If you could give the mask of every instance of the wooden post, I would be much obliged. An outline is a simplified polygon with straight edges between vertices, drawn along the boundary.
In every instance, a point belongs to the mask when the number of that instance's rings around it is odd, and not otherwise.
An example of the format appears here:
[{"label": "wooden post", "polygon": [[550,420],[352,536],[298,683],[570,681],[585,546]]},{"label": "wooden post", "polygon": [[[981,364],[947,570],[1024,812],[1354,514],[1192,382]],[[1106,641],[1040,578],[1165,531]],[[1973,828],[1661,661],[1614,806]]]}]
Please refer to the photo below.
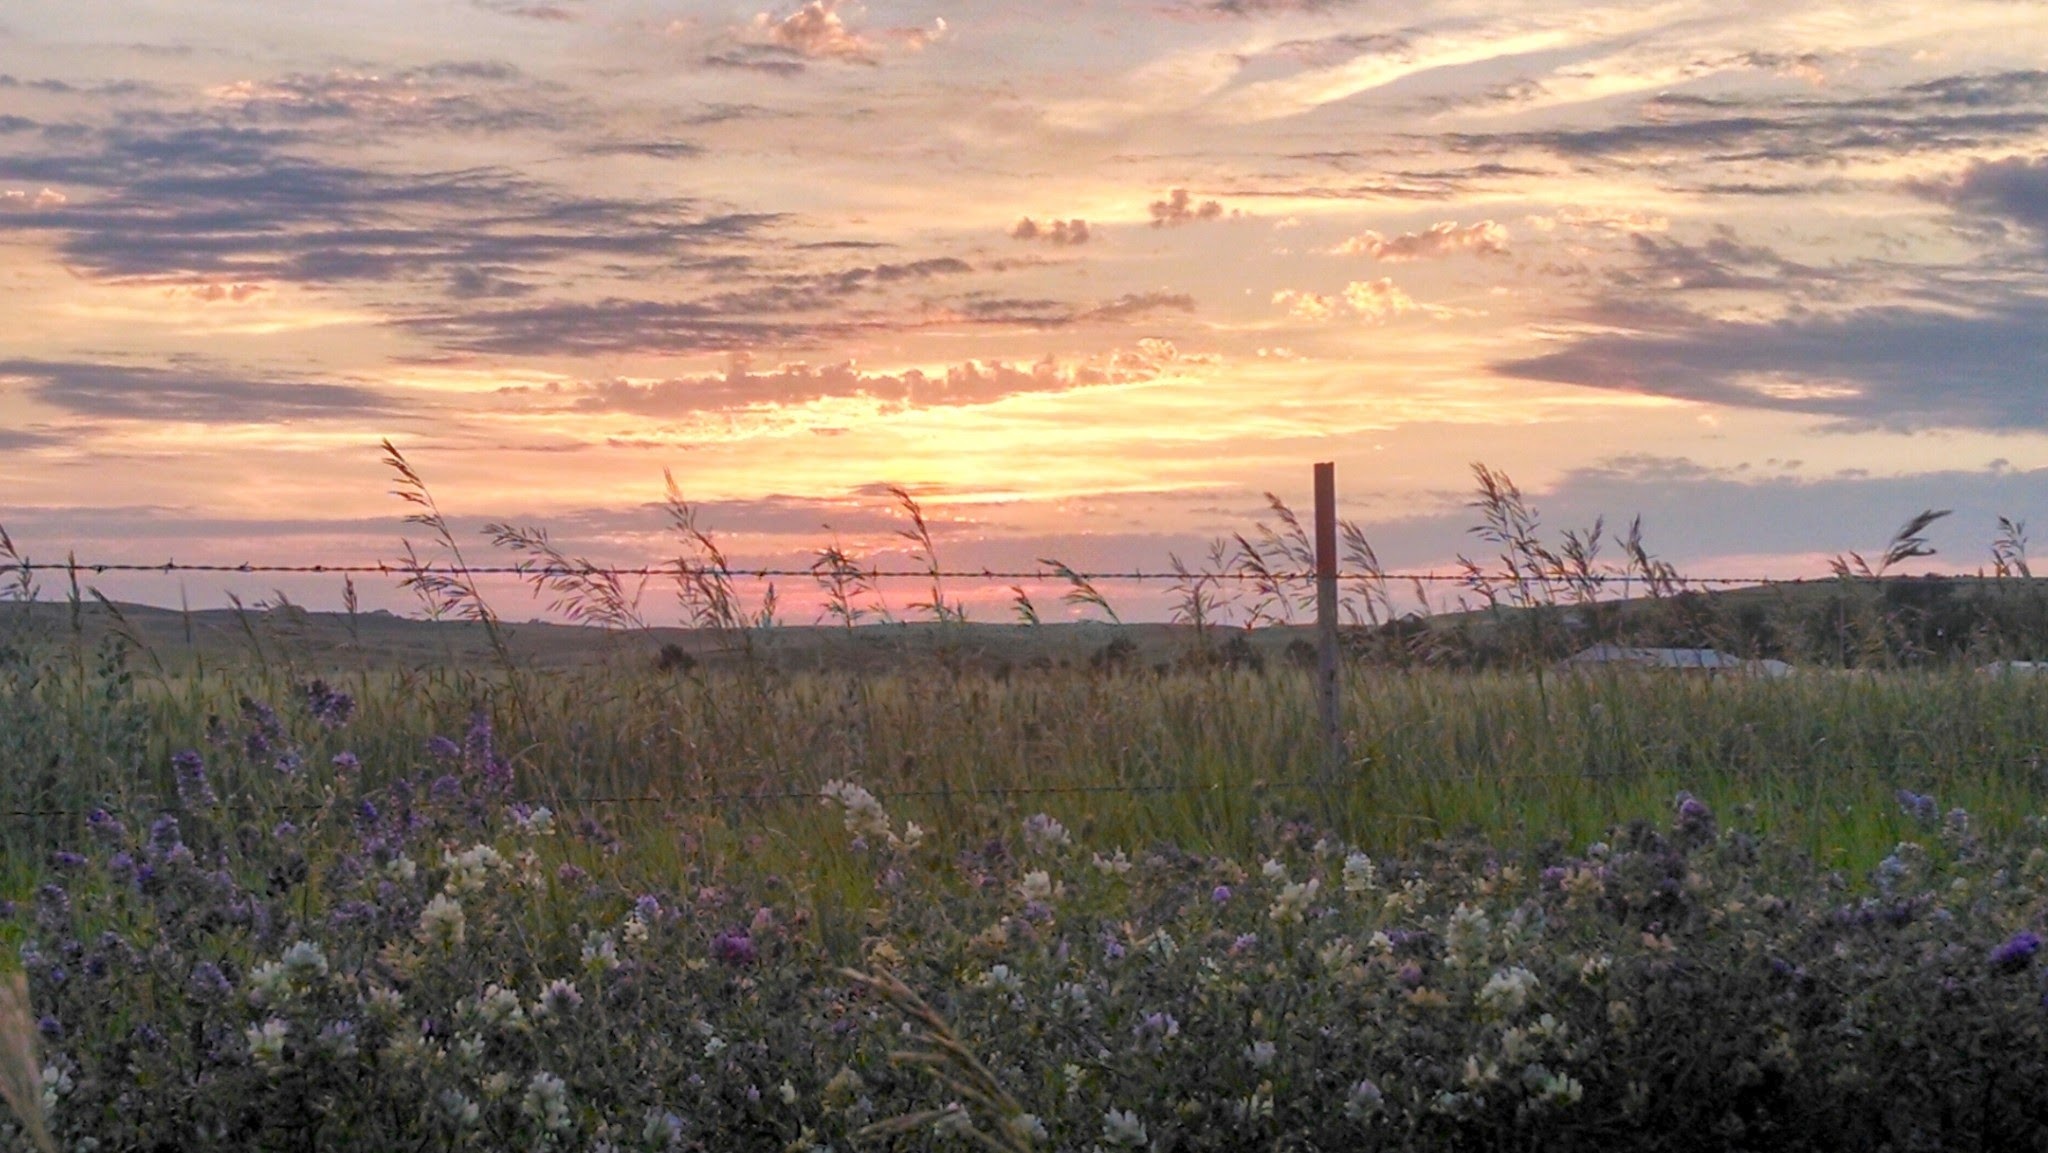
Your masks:
[{"label": "wooden post", "polygon": [[1334,474],[1334,462],[1314,464],[1315,535],[1317,596],[1319,720],[1325,747],[1324,767],[1326,777],[1334,779],[1345,765],[1345,753],[1339,707],[1338,569]]}]

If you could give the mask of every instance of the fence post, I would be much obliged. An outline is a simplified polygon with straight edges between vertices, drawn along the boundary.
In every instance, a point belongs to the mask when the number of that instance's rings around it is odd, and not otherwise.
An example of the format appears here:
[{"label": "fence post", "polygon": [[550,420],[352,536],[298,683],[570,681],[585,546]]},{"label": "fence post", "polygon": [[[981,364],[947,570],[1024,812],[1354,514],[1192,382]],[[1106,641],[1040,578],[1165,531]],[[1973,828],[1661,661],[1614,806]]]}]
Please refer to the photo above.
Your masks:
[{"label": "fence post", "polygon": [[1314,464],[1314,501],[1317,599],[1319,720],[1324,743],[1324,775],[1333,780],[1344,767],[1345,755],[1339,708],[1338,572],[1334,474],[1334,462]]}]

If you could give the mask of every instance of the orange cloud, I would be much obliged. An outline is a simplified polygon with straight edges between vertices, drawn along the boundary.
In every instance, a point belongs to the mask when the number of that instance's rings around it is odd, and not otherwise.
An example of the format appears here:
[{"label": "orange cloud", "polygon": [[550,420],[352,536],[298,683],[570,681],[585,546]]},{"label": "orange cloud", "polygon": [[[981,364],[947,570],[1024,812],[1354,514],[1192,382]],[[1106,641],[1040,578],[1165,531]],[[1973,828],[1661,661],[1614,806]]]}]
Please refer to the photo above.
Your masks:
[{"label": "orange cloud", "polygon": [[1154,228],[1182,225],[1196,221],[1216,219],[1222,215],[1222,206],[1218,201],[1208,200],[1196,204],[1186,188],[1174,188],[1167,199],[1152,202],[1148,209],[1152,218],[1151,223]]},{"label": "orange cloud", "polygon": [[1483,256],[1507,255],[1508,235],[1506,228],[1491,220],[1484,220],[1468,226],[1461,226],[1451,221],[1441,222],[1419,233],[1406,233],[1390,239],[1375,231],[1368,231],[1343,241],[1334,251],[1344,255],[1365,255],[1380,261],[1399,262],[1446,257],[1461,253]]},{"label": "orange cloud", "polygon": [[1014,239],[1026,241],[1039,240],[1057,246],[1081,245],[1087,243],[1092,235],[1087,221],[1078,218],[1069,220],[1050,219],[1041,225],[1029,217],[1023,217],[1010,231],[1009,235]]}]

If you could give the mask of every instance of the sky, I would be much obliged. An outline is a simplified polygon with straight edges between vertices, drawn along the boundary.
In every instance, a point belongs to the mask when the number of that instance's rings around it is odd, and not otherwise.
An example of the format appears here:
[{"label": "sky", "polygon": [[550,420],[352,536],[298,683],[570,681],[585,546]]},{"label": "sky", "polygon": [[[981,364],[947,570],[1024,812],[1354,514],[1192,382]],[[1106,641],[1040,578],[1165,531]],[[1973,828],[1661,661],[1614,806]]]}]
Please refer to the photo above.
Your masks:
[{"label": "sky", "polygon": [[[1873,551],[1921,508],[1954,509],[1929,532],[1941,565],[1983,568],[2000,516],[2048,525],[2048,5],[2034,0],[1513,3],[1300,0],[695,2],[691,0],[8,0],[0,9],[0,474],[0,525],[32,560],[330,563],[397,559],[407,538],[432,555],[378,448],[387,437],[426,481],[472,563],[509,562],[480,532],[487,522],[544,527],[563,551],[609,563],[660,563],[681,549],[662,508],[666,473],[736,565],[805,568],[829,545],[885,567],[907,563],[893,484],[916,495],[946,568],[1198,566],[1212,541],[1268,520],[1268,491],[1307,514],[1313,462],[1335,462],[1340,506],[1392,569],[1444,569],[1487,548],[1471,534],[1474,462],[1508,473],[1555,533],[1640,517],[1650,549],[1691,574],[1817,576],[1843,550]],[[333,578],[106,575],[95,583],[123,599],[201,606],[282,595],[319,609],[340,603]],[[957,582],[971,617],[1006,619],[1008,587]],[[1163,613],[1160,589],[1112,589],[1132,617]],[[371,577],[363,604],[408,610],[409,594]],[[495,591],[508,618],[546,607],[510,585]],[[795,624],[816,608],[801,580],[780,589]]]}]

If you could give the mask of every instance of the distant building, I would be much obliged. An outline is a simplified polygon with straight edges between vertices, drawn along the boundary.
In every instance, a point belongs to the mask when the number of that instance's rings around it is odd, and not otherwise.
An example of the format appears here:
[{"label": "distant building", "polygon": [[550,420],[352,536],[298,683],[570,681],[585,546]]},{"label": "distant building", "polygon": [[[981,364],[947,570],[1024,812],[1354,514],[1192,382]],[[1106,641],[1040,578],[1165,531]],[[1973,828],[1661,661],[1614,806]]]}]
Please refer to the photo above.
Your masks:
[{"label": "distant building", "polygon": [[1584,650],[1563,661],[1563,668],[1583,670],[1603,666],[1618,666],[1691,672],[1718,673],[1776,678],[1789,675],[1793,670],[1791,665],[1779,660],[1749,660],[1711,649],[1634,647],[1601,643]]}]

